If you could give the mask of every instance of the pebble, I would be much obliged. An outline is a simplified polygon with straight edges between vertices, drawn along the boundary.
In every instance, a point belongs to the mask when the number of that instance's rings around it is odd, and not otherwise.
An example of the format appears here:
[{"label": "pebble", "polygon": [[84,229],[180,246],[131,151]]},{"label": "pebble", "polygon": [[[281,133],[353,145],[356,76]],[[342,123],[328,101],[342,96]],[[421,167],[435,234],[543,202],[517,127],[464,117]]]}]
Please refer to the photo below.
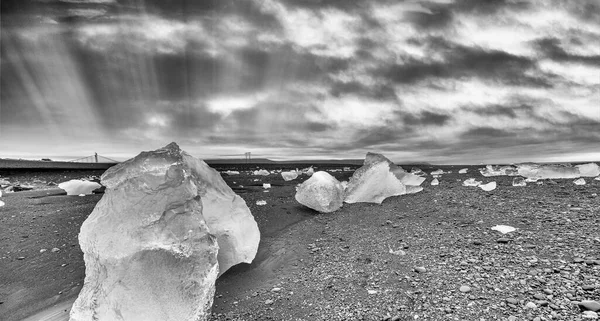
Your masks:
[{"label": "pebble", "polygon": [[423,273],[427,272],[427,269],[424,267],[416,267],[415,266],[414,271],[418,273]]},{"label": "pebble", "polygon": [[510,240],[507,238],[499,238],[498,240],[497,238],[497,243],[500,243],[505,244],[509,242]]},{"label": "pebble", "polygon": [[23,260],[26,258],[24,257],[17,257],[17,260]]},{"label": "pebble", "polygon": [[508,298],[507,300],[506,298],[506,302],[514,305],[518,304],[519,301],[516,299],[512,298]]},{"label": "pebble", "polygon": [[277,287],[274,288],[270,291],[273,292],[277,292],[281,291],[281,288]]},{"label": "pebble", "polygon": [[595,285],[584,285],[583,284],[582,289],[588,291],[593,291],[596,287]]},{"label": "pebble", "polygon": [[525,306],[525,308],[530,309],[535,309],[537,308],[536,304],[532,302],[528,302]]},{"label": "pebble", "polygon": [[52,248],[51,252],[55,253],[56,252],[60,251],[60,249],[58,248]]},{"label": "pebble", "polygon": [[542,294],[535,294],[534,297],[535,299],[540,300],[545,300],[546,298],[546,296]]},{"label": "pebble", "polygon": [[582,314],[583,318],[588,319],[598,319],[598,314],[596,312],[590,311],[584,311]]},{"label": "pebble", "polygon": [[459,290],[459,291],[463,293],[467,293],[471,291],[471,288],[468,286],[464,285],[460,287]]},{"label": "pebble", "polygon": [[595,311],[599,311],[600,309],[600,303],[596,301],[590,300],[584,300],[578,303],[579,307],[583,310]]},{"label": "pebble", "polygon": [[265,304],[270,305],[274,303],[274,301],[270,299],[267,299],[265,302]]},{"label": "pebble", "polygon": [[47,251],[47,249],[40,249],[40,253],[43,253]]}]

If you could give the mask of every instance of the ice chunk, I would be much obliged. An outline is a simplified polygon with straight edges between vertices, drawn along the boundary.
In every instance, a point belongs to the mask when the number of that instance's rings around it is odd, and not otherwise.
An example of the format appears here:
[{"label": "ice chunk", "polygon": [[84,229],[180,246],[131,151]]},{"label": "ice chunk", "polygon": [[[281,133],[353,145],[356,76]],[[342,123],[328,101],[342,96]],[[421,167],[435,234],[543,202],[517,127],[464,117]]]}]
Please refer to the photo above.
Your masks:
[{"label": "ice chunk", "polygon": [[426,176],[427,174],[420,169],[421,168],[416,167],[412,167],[410,173],[415,175],[422,176]]},{"label": "ice chunk", "polygon": [[506,234],[514,231],[517,230],[513,227],[505,225],[497,225],[493,227],[490,229],[498,231],[503,234]]},{"label": "ice chunk", "polygon": [[418,186],[407,185],[406,188],[406,194],[414,194],[422,191],[424,187]]},{"label": "ice chunk", "polygon": [[267,189],[271,188],[271,184],[269,183],[263,183],[263,188],[266,189]]},{"label": "ice chunk", "polygon": [[85,283],[71,310],[70,321],[97,320],[205,320],[209,316],[215,289],[214,284],[219,272],[223,273],[232,265],[242,262],[250,263],[256,254],[260,238],[259,230],[243,199],[233,193],[219,174],[205,163],[180,150],[174,142],[161,149],[142,153],[134,158],[110,168],[102,176],[102,183],[108,189],[81,227],[79,240],[86,266]]},{"label": "ice chunk", "polygon": [[595,178],[593,179],[596,180],[600,181],[600,176],[599,176]]},{"label": "ice chunk", "polygon": [[479,181],[476,181],[475,178],[470,178],[466,180],[461,184],[464,186],[478,186],[483,182]]},{"label": "ice chunk", "polygon": [[349,167],[343,167],[343,171],[346,172],[352,171],[353,170]]},{"label": "ice chunk", "polygon": [[368,153],[363,166],[355,171],[350,181],[346,190],[345,203],[365,202],[374,203],[381,203],[386,197],[395,196],[406,194],[406,186],[397,177],[394,172],[398,167],[382,155],[372,153]]},{"label": "ice chunk", "polygon": [[348,185],[348,181],[343,181],[339,184],[341,184],[344,190],[347,189]]},{"label": "ice chunk", "polygon": [[436,178],[435,178],[431,181],[431,185],[435,186],[438,185],[439,185],[439,180]]},{"label": "ice chunk", "polygon": [[257,202],[256,200],[256,205],[261,206],[263,206],[267,204],[267,202],[263,200],[258,200]]},{"label": "ice chunk", "polygon": [[0,197],[2,197],[2,190],[0,190]]},{"label": "ice chunk", "polygon": [[0,207],[4,206],[6,204],[2,201],[0,201]]},{"label": "ice chunk", "polygon": [[576,180],[572,182],[576,185],[585,185],[586,183],[586,181],[582,178],[578,178],[580,179],[576,179]]},{"label": "ice chunk", "polygon": [[314,170],[312,166],[311,167],[303,169],[302,172],[302,173],[306,175],[311,176],[314,174]]},{"label": "ice chunk", "polygon": [[271,173],[270,172],[264,169],[259,169],[261,170],[255,170],[253,173],[253,175],[266,176],[267,176]]},{"label": "ice chunk", "polygon": [[438,169],[438,170],[433,171],[429,174],[434,175],[440,175],[444,174],[444,171],[442,169]]},{"label": "ice chunk", "polygon": [[285,181],[290,181],[296,179],[298,176],[298,172],[296,171],[289,171],[287,172],[281,172],[281,175]]},{"label": "ice chunk", "polygon": [[495,189],[496,187],[496,182],[490,182],[486,184],[480,184],[478,187],[485,191],[491,191]]},{"label": "ice chunk", "polygon": [[309,179],[305,181],[298,187],[294,198],[301,204],[320,212],[327,213],[338,210],[342,206],[344,197],[344,189],[340,182],[335,177],[324,171],[318,171],[312,175]]},{"label": "ice chunk", "polygon": [[526,182],[524,178],[520,177],[515,177],[514,179],[513,177],[512,185],[515,186],[526,186]]},{"label": "ice chunk", "polygon": [[68,196],[69,195],[92,194],[93,191],[101,187],[99,183],[82,180],[69,180],[71,181],[64,182],[59,184],[58,187],[66,191]]},{"label": "ice chunk", "polygon": [[500,166],[486,165],[486,168],[482,169],[480,169],[480,173],[484,176],[486,177],[497,176],[514,176],[518,174],[518,172],[516,168],[511,166]]},{"label": "ice chunk", "polygon": [[576,178],[580,177],[580,173],[578,167],[573,167],[569,165],[543,165],[531,163],[526,163],[517,165],[518,171],[518,175],[529,178],[548,179],[567,179]]},{"label": "ice chunk", "polygon": [[224,172],[226,174],[231,176],[232,175],[239,175],[240,173],[241,172],[237,171],[228,170]]},{"label": "ice chunk", "polygon": [[466,174],[468,172],[468,168],[464,168],[462,169],[461,169],[457,172],[460,174]]},{"label": "ice chunk", "polygon": [[401,167],[397,166],[394,165],[391,169],[395,176],[399,179],[402,184],[409,186],[420,186],[425,180],[425,178],[417,175],[405,172]]},{"label": "ice chunk", "polygon": [[577,165],[574,167],[578,168],[581,177],[594,177],[600,175],[600,166],[599,166],[595,163],[590,163],[586,164]]},{"label": "ice chunk", "polygon": [[540,179],[539,178],[533,177],[529,177],[525,179],[525,182],[536,182]]}]

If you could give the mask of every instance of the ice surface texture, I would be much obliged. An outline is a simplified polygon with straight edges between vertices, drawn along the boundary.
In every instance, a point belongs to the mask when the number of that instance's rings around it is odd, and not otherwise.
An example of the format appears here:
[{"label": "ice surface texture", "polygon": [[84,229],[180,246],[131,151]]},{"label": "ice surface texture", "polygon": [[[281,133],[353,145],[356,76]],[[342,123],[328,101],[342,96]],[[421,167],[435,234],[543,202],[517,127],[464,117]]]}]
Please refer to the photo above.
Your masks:
[{"label": "ice surface texture", "polygon": [[328,173],[323,171],[317,171],[310,178],[305,181],[298,187],[295,195],[295,199],[302,204],[317,211],[325,213],[336,211],[343,205],[344,193],[344,188],[340,182],[334,177]]},{"label": "ice surface texture", "polygon": [[174,142],[161,149],[141,154],[106,171],[102,176],[102,182],[107,188],[105,194],[80,229],[79,240],[87,270],[84,285],[72,308],[70,316],[72,321],[87,320],[204,320],[208,317],[213,300],[215,279],[234,264],[252,261],[257,251],[260,236],[256,223],[244,201],[227,186],[219,174],[205,163],[180,150]]},{"label": "ice surface texture", "polygon": [[75,195],[86,194],[84,195],[92,194],[93,191],[101,187],[101,185],[95,182],[88,181],[82,180],[69,180],[71,181],[64,182],[59,184],[58,187],[66,191],[68,195]]}]

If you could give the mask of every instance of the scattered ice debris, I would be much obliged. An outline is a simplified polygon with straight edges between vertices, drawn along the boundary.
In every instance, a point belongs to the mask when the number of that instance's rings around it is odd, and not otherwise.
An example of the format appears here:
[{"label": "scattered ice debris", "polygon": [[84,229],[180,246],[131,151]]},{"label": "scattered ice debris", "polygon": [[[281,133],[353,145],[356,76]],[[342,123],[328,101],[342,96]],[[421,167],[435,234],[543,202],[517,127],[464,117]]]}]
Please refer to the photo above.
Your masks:
[{"label": "scattered ice debris", "polygon": [[324,171],[318,171],[312,175],[309,179],[303,182],[296,190],[295,199],[301,204],[317,211],[325,213],[333,212],[342,207],[344,199],[344,188],[338,180],[330,174]]},{"label": "scattered ice debris", "polygon": [[426,176],[427,174],[419,168],[417,167],[412,167],[410,173],[416,175],[422,176]]},{"label": "scattered ice debris", "polygon": [[466,174],[468,172],[468,168],[464,168],[462,169],[461,169],[457,172],[460,174]]},{"label": "scattered ice debris", "polygon": [[84,255],[86,270],[84,285],[70,312],[70,321],[91,320],[205,320],[209,316],[214,296],[215,282],[219,274],[226,272],[229,267],[242,262],[250,263],[255,257],[260,239],[258,227],[244,200],[233,192],[224,181],[220,173],[211,168],[204,162],[185,153],[174,142],[156,151],[143,152],[134,158],[111,167],[102,176],[102,184],[106,186],[106,192],[80,228],[79,242]]},{"label": "scattered ice debris", "polygon": [[267,204],[268,203],[264,200],[258,200],[257,202],[256,200],[256,205],[261,206],[263,206]]},{"label": "scattered ice debris", "polygon": [[285,181],[290,181],[296,179],[298,176],[298,172],[296,171],[288,171],[286,172],[281,172],[281,175]]},{"label": "scattered ice debris", "polygon": [[58,187],[66,191],[68,196],[69,195],[92,194],[93,191],[101,187],[99,183],[82,180],[69,180],[71,181],[64,182],[59,184]]},{"label": "scattered ice debris", "polygon": [[407,190],[405,185],[397,178],[393,171],[398,167],[381,154],[367,153],[363,166],[356,170],[350,180],[346,191],[345,202],[349,203],[364,202],[381,204],[382,201],[388,197],[406,194]]},{"label": "scattered ice debris", "polygon": [[512,182],[512,186],[525,186],[527,185],[525,179],[522,177],[514,177]]},{"label": "scattered ice debris", "polygon": [[568,179],[581,177],[580,176],[579,168],[568,165],[544,165],[532,163],[517,164],[518,171],[518,175],[529,178],[548,179]]},{"label": "scattered ice debris", "polygon": [[585,164],[577,165],[574,167],[578,168],[581,177],[594,177],[600,175],[600,166],[599,166],[595,163],[589,163]]},{"label": "scattered ice debris", "polygon": [[486,184],[480,184],[478,187],[485,191],[491,191],[495,189],[497,185],[495,181],[494,182],[490,182]]},{"label": "scattered ice debris", "polygon": [[439,185],[439,180],[436,178],[435,178],[431,181],[431,185],[435,186]]},{"label": "scattered ice debris", "polygon": [[0,201],[0,207],[4,206],[6,204],[2,201]]},{"label": "scattered ice debris", "polygon": [[271,173],[270,172],[264,169],[259,169],[261,170],[255,170],[253,173],[253,175],[267,176]]},{"label": "scattered ice debris", "polygon": [[267,189],[271,188],[271,184],[269,183],[263,183],[263,188],[266,189]]},{"label": "scattered ice debris", "polygon": [[352,171],[353,170],[349,167],[343,167],[343,171],[346,172]]},{"label": "scattered ice debris", "polygon": [[533,177],[529,177],[525,179],[525,182],[536,182],[540,179]]},{"label": "scattered ice debris", "polygon": [[228,170],[224,172],[226,174],[231,176],[232,175],[239,175],[240,173],[241,172],[237,171]]},{"label": "scattered ice debris", "polygon": [[464,186],[478,186],[483,182],[479,181],[476,181],[475,178],[470,178],[466,180],[461,184]]},{"label": "scattered ice debris", "polygon": [[516,230],[516,228],[510,226],[504,225],[497,225],[495,226],[490,229],[497,231],[498,231],[503,234],[506,234],[512,232]]},{"label": "scattered ice debris", "polygon": [[406,255],[406,252],[401,249],[395,250],[393,250],[391,246],[388,245],[389,251],[390,254],[402,256]]},{"label": "scattered ice debris", "polygon": [[518,175],[518,172],[516,168],[512,166],[502,166],[486,165],[486,167],[480,170],[481,175],[486,176],[484,177],[501,176],[514,176]]},{"label": "scattered ice debris", "polygon": [[576,179],[576,180],[572,182],[576,185],[585,185],[586,183],[586,181],[582,178],[578,178],[580,179]]},{"label": "scattered ice debris", "polygon": [[444,174],[444,171],[442,169],[438,169],[438,170],[433,171],[429,174],[434,175],[440,175]]}]

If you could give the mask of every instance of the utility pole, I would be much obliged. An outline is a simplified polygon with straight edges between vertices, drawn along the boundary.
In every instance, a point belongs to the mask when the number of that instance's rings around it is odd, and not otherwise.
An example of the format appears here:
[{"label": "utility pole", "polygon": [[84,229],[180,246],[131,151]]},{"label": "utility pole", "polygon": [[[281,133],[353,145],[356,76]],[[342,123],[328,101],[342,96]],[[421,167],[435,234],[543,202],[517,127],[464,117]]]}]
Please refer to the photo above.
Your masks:
[{"label": "utility pole", "polygon": [[98,155],[96,151],[95,154],[95,162],[98,163]]}]

